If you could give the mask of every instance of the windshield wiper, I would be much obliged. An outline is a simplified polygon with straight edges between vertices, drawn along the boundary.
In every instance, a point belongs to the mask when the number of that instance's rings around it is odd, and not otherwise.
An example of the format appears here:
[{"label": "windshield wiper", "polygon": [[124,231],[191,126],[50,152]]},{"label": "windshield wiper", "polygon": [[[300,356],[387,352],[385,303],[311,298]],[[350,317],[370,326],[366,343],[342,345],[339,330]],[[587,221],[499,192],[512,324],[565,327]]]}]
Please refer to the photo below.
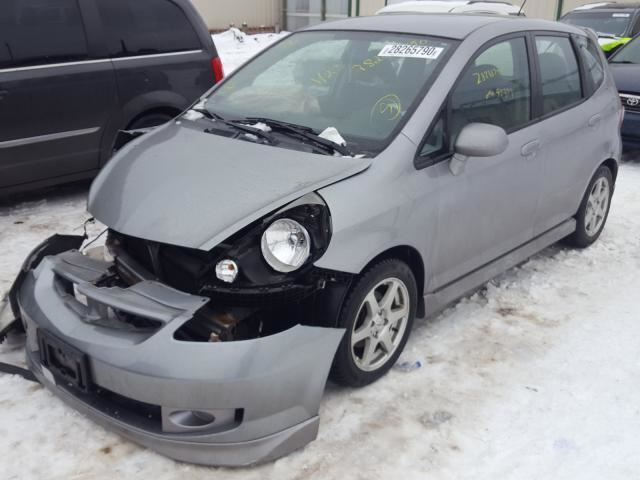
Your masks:
[{"label": "windshield wiper", "polygon": [[258,117],[249,117],[240,121],[234,121],[234,125],[238,122],[250,122],[263,123],[268,126],[273,130],[282,133],[288,133],[308,141],[314,145],[332,154],[336,152],[344,156],[354,157],[354,153],[344,146],[321,137],[317,134],[313,128],[268,118]]},{"label": "windshield wiper", "polygon": [[[275,138],[267,132],[255,127],[234,121],[225,119],[217,113],[212,112],[205,108],[196,108],[198,107],[190,109],[201,114],[207,118],[219,122],[236,129],[263,139],[267,141],[268,143],[273,145],[277,143]],[[211,129],[206,129],[205,132],[209,133],[213,133]]]},{"label": "windshield wiper", "polygon": [[609,62],[611,63],[622,64],[635,64],[637,63],[627,60],[621,60],[619,61],[613,60]]}]

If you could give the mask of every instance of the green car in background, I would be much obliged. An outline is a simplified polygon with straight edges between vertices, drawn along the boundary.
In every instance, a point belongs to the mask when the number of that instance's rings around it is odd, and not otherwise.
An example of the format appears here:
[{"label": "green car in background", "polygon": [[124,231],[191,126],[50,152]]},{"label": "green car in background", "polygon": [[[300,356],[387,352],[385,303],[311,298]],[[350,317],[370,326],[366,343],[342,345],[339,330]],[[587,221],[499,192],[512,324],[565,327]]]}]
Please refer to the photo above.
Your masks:
[{"label": "green car in background", "polygon": [[577,8],[562,17],[561,22],[592,29],[597,33],[600,46],[608,56],[630,41],[634,35],[640,32],[640,3],[629,3],[599,2],[585,5]]}]

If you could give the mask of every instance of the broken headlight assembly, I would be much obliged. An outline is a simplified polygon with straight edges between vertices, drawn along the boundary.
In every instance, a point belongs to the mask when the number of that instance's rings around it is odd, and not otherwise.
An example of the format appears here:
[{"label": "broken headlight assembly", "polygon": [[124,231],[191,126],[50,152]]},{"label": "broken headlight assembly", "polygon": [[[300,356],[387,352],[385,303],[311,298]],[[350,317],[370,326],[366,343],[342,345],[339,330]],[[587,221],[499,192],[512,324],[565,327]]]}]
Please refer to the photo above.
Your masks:
[{"label": "broken headlight assembly", "polygon": [[331,219],[327,206],[319,195],[314,193],[305,196],[288,206],[247,227],[213,250],[218,251],[216,281],[208,283],[205,289],[220,289],[259,288],[289,283],[308,274],[313,264],[327,249],[331,236]]},{"label": "broken headlight assembly", "polygon": [[274,270],[284,273],[288,273],[298,269],[309,259],[311,239],[308,232],[305,227],[296,221],[288,218],[283,218],[275,221],[264,231],[261,241],[261,250],[265,260]]}]

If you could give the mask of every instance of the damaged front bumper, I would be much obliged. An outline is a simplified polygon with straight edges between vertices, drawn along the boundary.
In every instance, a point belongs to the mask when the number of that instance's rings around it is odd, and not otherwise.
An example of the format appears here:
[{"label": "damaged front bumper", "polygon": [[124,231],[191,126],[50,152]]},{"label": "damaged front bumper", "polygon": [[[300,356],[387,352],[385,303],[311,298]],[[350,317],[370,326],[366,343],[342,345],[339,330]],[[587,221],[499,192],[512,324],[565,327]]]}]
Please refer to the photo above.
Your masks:
[{"label": "damaged front bumper", "polygon": [[[208,302],[210,298],[184,293],[154,281],[143,281],[127,288],[95,286],[112,265],[72,250],[58,255],[45,257],[37,267],[24,275],[14,297],[27,337],[26,349],[29,366],[40,381],[62,399],[97,422],[136,442],[177,460],[210,465],[239,466],[273,459],[288,453],[315,439],[319,423],[318,411],[332,359],[344,332],[340,329],[303,326],[299,325],[274,335],[250,340],[211,343],[179,341],[174,333]],[[120,315],[130,315],[144,320],[143,325],[135,328],[118,321]]]}]

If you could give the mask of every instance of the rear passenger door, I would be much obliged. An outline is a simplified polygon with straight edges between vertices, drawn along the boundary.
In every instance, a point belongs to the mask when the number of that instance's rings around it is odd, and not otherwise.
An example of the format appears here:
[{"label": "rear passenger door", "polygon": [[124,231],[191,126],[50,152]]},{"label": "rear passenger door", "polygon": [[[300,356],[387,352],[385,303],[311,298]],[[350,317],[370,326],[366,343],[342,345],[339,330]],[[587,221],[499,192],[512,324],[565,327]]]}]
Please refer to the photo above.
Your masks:
[{"label": "rear passenger door", "polygon": [[[612,107],[603,91],[587,101],[603,82],[604,72],[600,54],[595,44],[582,37],[581,46],[568,35],[540,33],[535,36],[535,58],[538,64],[539,98],[535,114],[540,120],[544,141],[541,146],[540,159],[543,163],[543,189],[534,233],[540,234],[554,227],[576,214],[585,189],[596,165],[608,158],[606,136],[603,131],[607,109]],[[585,69],[582,77],[579,51],[582,47]],[[590,65],[586,66],[587,57],[591,57]]]},{"label": "rear passenger door", "polygon": [[168,115],[176,115],[194,101],[214,84],[214,74],[212,68],[213,41],[209,38],[205,45],[196,31],[192,22],[178,5],[170,0],[95,0],[107,40],[109,53],[115,70],[122,109],[121,128],[127,127],[138,117],[158,109]]},{"label": "rear passenger door", "polygon": [[1,0],[0,5],[0,188],[59,177],[75,175],[85,175],[98,167],[101,137],[116,102],[115,81],[109,59],[99,59],[99,48],[89,42],[84,23],[86,11],[81,10],[78,0]]}]

